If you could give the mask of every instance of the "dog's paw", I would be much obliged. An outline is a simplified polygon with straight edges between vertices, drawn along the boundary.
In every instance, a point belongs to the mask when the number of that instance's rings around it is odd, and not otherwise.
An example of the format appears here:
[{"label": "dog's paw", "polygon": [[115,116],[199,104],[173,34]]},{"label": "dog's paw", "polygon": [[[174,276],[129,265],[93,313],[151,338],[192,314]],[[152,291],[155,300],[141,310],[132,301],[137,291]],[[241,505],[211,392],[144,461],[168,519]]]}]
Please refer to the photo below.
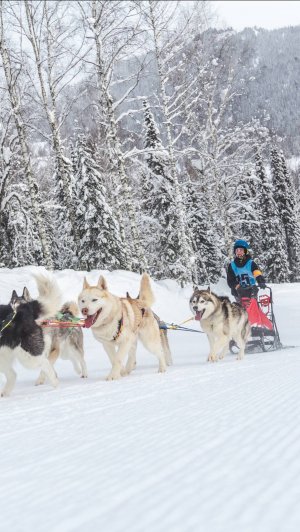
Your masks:
[{"label": "dog's paw", "polygon": [[219,359],[218,358],[216,355],[212,354],[211,353],[208,357],[208,362],[215,362]]},{"label": "dog's paw", "polygon": [[35,386],[43,385],[45,382],[45,378],[40,376],[39,376],[35,383]]},{"label": "dog's paw", "polygon": [[80,378],[85,379],[83,378],[88,378],[88,375],[86,374],[82,374],[81,373]]},{"label": "dog's paw", "polygon": [[158,372],[158,373],[162,373],[166,372],[166,367],[164,366],[161,367],[159,367]]},{"label": "dog's paw", "polygon": [[121,378],[121,376],[120,372],[112,372],[108,374],[106,378],[107,381],[117,380]]},{"label": "dog's paw", "polygon": [[8,397],[9,396],[9,392],[8,392],[4,390],[2,390],[0,394],[0,397]]}]

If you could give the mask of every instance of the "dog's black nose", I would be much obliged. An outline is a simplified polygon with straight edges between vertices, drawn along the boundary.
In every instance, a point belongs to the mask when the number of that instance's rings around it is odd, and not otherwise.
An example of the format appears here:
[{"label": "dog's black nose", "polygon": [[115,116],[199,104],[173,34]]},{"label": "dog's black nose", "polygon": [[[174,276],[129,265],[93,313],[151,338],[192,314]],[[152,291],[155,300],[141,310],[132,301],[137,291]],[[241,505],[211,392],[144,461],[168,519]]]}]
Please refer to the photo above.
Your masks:
[{"label": "dog's black nose", "polygon": [[198,307],[197,306],[193,306],[193,310],[196,311],[198,310]]}]

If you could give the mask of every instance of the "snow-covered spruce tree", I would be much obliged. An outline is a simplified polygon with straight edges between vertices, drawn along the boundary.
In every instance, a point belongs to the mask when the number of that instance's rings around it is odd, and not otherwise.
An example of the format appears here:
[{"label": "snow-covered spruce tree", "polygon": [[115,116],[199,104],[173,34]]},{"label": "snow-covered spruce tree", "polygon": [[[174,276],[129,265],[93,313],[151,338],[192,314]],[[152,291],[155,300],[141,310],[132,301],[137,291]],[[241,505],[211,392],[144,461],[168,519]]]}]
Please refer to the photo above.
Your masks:
[{"label": "snow-covered spruce tree", "polygon": [[[15,140],[12,140],[10,147],[5,145],[7,140],[8,132],[8,123],[4,124],[3,116],[1,116],[2,127],[1,127],[0,158],[0,264],[10,268],[11,265],[12,237],[9,232],[9,203],[8,198],[10,195],[10,181],[11,173],[12,155],[15,150]],[[2,100],[1,104],[5,103]]]},{"label": "snow-covered spruce tree", "polygon": [[149,151],[145,157],[145,164],[141,167],[140,174],[140,192],[138,200],[140,204],[140,216],[141,220],[140,227],[140,232],[143,236],[144,242],[147,243],[146,250],[148,267],[151,275],[156,276],[159,268],[159,260],[160,254],[158,253],[161,228],[159,221],[154,216],[155,205],[157,200],[158,186],[161,180],[165,179],[165,170],[167,156],[164,152],[159,136],[159,132],[148,104],[147,100],[143,100],[144,114],[144,121],[145,139],[144,143],[145,149]]},{"label": "snow-covered spruce tree", "polygon": [[278,210],[279,215],[285,235],[289,266],[291,273],[291,281],[300,281],[300,225],[297,212],[296,193],[294,184],[289,173],[283,153],[275,148],[271,149],[271,168],[274,191],[274,197]]},{"label": "snow-covered spruce tree", "polygon": [[256,165],[256,175],[260,182],[260,192],[259,197],[261,230],[260,232],[262,240],[262,250],[259,260],[263,266],[267,281],[280,283],[289,281],[290,275],[287,254],[287,250],[284,233],[277,206],[273,196],[272,182],[268,179],[262,160],[261,156],[258,152],[255,157]]},{"label": "snow-covered spruce tree", "polygon": [[237,222],[234,226],[234,233],[236,236],[245,240],[251,242],[251,248],[258,254],[261,247],[259,234],[260,224],[257,201],[259,181],[258,180],[252,171],[248,171],[242,178],[238,184],[237,189],[237,213],[239,214],[239,218]]},{"label": "snow-covered spruce tree", "polygon": [[[188,106],[187,102],[194,96],[196,88],[193,79],[185,83],[176,83],[176,87],[170,84],[170,77],[174,67],[173,61],[177,61],[177,68],[179,68],[178,60],[179,52],[184,47],[182,38],[183,30],[170,31],[170,21],[176,19],[176,4],[159,2],[150,0],[146,2],[141,2],[140,7],[147,30],[151,36],[153,50],[156,66],[158,83],[157,94],[164,131],[163,147],[167,150],[169,158],[169,173],[174,204],[174,213],[177,213],[177,223],[172,229],[174,239],[179,247],[174,247],[175,256],[172,258],[184,267],[182,271],[177,267],[177,279],[183,284],[192,280],[192,268],[191,259],[193,253],[189,231],[186,220],[185,206],[179,179],[179,151],[176,151],[176,144],[183,134],[184,114]],[[180,59],[180,69],[185,67]]]},{"label": "snow-covered spruce tree", "polygon": [[169,152],[163,148],[157,126],[147,100],[143,101],[144,111],[145,146],[146,154],[146,163],[148,170],[142,172],[141,205],[143,220],[143,233],[149,243],[149,259],[153,275],[159,279],[168,277],[180,279],[191,277],[191,272],[186,271],[187,267],[182,250],[182,245],[178,232],[179,216],[176,207],[174,182],[172,176]]},{"label": "snow-covered spruce tree", "polygon": [[146,157],[148,167],[150,168],[154,175],[164,175],[164,165],[161,158],[166,158],[166,154],[161,141],[159,131],[149,105],[148,101],[146,99],[143,101],[144,115],[145,139],[145,149],[149,150]]},{"label": "snow-covered spruce tree", "polygon": [[200,284],[211,283],[217,282],[220,277],[222,267],[223,259],[220,247],[218,244],[214,228],[210,222],[208,209],[206,201],[206,194],[203,188],[197,191],[194,183],[189,181],[185,188],[185,194],[187,221],[192,237],[192,243],[195,257],[196,277],[195,281]]},{"label": "snow-covered spruce tree", "polygon": [[106,198],[106,192],[102,175],[96,159],[95,153],[85,136],[82,133],[78,138],[75,152],[77,156],[75,180],[75,189],[77,197],[77,224],[81,245],[78,254],[79,267],[84,270],[99,269],[125,269],[127,265],[127,260],[122,242],[120,236],[120,229]]},{"label": "snow-covered spruce tree", "polygon": [[37,228],[32,224],[30,199],[26,185],[22,160],[18,138],[15,134],[6,135],[4,134],[1,139],[0,152],[0,263],[8,267],[17,267],[32,264],[41,264],[43,258],[41,252],[41,248]]}]

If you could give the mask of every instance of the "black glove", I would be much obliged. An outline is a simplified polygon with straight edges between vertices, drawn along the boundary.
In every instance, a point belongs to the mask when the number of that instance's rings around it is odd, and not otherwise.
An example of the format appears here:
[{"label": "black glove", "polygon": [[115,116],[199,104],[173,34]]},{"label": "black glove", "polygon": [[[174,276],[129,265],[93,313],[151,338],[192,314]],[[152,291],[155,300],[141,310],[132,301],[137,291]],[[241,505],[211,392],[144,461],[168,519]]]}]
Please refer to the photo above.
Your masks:
[{"label": "black glove", "polygon": [[264,289],[266,288],[266,283],[264,281],[260,281],[262,282],[258,283],[259,288]]},{"label": "black glove", "polygon": [[260,288],[265,289],[266,287],[266,282],[263,276],[261,275],[259,275],[256,279],[257,283],[259,287]]}]

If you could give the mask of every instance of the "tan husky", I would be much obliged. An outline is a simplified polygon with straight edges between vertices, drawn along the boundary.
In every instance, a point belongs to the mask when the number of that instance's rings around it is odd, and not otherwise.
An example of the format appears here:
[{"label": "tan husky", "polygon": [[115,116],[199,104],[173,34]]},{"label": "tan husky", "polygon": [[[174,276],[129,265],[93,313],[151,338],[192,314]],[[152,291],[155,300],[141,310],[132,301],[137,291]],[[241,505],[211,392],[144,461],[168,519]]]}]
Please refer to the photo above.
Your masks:
[{"label": "tan husky", "polygon": [[[106,380],[120,379],[121,375],[129,374],[134,368],[137,339],[139,338],[145,347],[159,359],[159,372],[165,372],[167,363],[171,363],[170,352],[162,341],[159,324],[151,309],[154,299],[150,284],[150,277],[144,273],[141,279],[139,299],[123,298],[117,297],[108,291],[106,280],[101,275],[96,286],[90,286],[85,277],[83,285],[83,289],[78,298],[79,307],[85,318],[85,327],[91,327],[94,336],[103,345],[112,365],[112,369]],[[126,355],[129,355],[125,370],[123,366]]]}]

